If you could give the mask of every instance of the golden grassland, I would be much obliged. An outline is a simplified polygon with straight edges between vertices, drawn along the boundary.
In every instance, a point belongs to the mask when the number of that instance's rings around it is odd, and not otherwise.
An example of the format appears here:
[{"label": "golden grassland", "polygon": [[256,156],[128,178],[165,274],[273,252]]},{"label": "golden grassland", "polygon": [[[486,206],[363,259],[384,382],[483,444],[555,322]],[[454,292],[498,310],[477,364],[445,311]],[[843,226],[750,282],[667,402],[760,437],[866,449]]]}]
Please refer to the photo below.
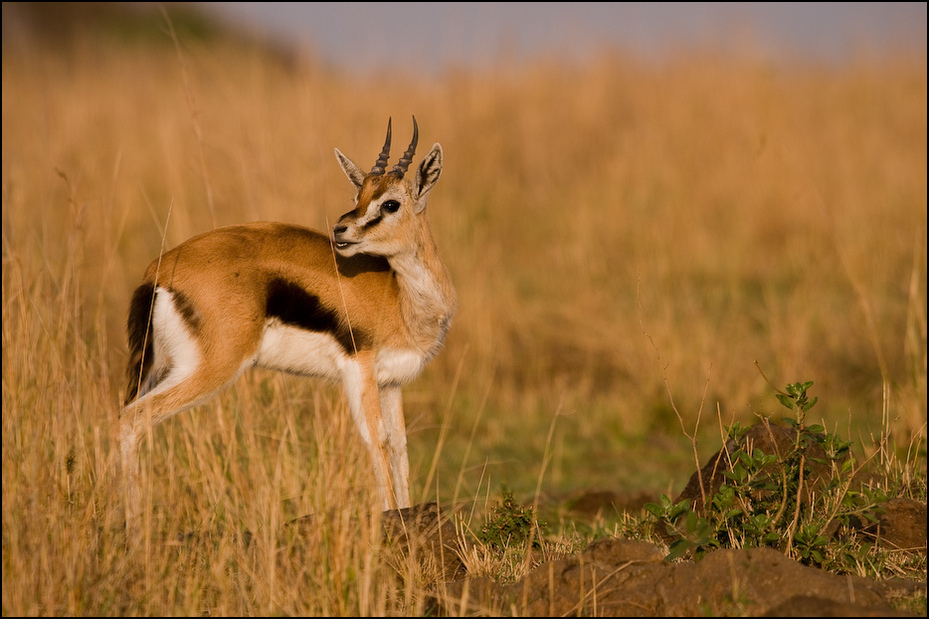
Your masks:
[{"label": "golden grassland", "polygon": [[[881,435],[926,461],[926,57],[905,57],[837,66],[779,66],[704,53],[651,64],[607,54],[581,67],[531,61],[485,73],[451,72],[432,78],[376,76],[346,78],[314,61],[286,63],[256,50],[182,42],[180,53],[169,46],[76,44],[65,54],[3,50],[3,614],[402,614],[423,612],[422,583],[382,562],[376,524],[363,516],[372,500],[370,468],[337,389],[268,372],[249,373],[225,394],[156,428],[143,451],[153,509],[141,553],[127,555],[113,479],[112,425],[124,390],[125,309],[144,268],[161,249],[216,226],[261,219],[293,222],[324,230],[350,208],[351,188],[333,157],[334,146],[361,163],[377,157],[388,116],[400,144],[417,116],[423,153],[436,140],[445,148],[446,168],[428,207],[433,227],[462,304],[444,351],[406,392],[414,499],[483,506],[505,486],[524,498],[588,487],[680,491],[694,464],[677,415],[690,432],[700,416],[700,458],[718,449],[718,425],[776,412],[776,400],[754,362],[777,385],[813,379],[817,416],[868,448]],[[285,522],[309,513],[319,521],[314,544],[295,546]]]}]

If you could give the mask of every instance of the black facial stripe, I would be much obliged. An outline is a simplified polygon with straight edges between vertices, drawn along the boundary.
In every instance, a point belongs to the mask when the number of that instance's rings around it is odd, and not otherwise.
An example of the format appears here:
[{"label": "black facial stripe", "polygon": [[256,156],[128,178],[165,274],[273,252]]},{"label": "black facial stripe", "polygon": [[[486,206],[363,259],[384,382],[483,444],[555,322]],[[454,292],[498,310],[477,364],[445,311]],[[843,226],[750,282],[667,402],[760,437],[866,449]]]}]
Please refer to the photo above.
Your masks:
[{"label": "black facial stripe", "polygon": [[347,212],[340,217],[338,221],[340,223],[346,220],[352,220],[357,219],[361,217],[365,214],[364,210],[359,207],[351,211]]},{"label": "black facial stripe", "polygon": [[382,217],[383,216],[379,215],[378,216],[370,220],[363,225],[363,228],[368,229],[373,227],[380,223],[381,219],[382,221]]},{"label": "black facial stripe", "polygon": [[347,353],[352,354],[356,346],[360,348],[366,344],[367,338],[364,333],[357,330],[354,331],[354,343],[351,331],[341,323],[335,311],[324,306],[318,297],[308,292],[301,286],[277,277],[269,282],[267,295],[266,316],[277,318],[286,324],[310,331],[328,333],[332,335]]}]

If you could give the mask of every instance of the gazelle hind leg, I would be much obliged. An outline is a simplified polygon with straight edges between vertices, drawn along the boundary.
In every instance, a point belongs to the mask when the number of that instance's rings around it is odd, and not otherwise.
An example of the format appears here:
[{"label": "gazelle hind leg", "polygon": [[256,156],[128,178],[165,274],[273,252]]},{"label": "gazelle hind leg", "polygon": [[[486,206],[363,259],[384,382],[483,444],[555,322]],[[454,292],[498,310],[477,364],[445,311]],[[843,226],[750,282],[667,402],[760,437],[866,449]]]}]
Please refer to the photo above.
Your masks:
[{"label": "gazelle hind leg", "polygon": [[142,512],[143,504],[139,457],[139,449],[148,431],[170,417],[202,402],[234,380],[236,375],[206,367],[199,367],[185,377],[169,376],[162,386],[125,406],[120,412],[117,440],[119,444],[121,472],[125,505],[127,528],[131,529]]},{"label": "gazelle hind leg", "polygon": [[[147,287],[141,287],[137,302],[133,303],[135,330],[130,327],[130,345],[134,352],[131,364],[132,372],[145,372],[138,380],[140,395],[121,410],[118,425],[118,438],[123,481],[127,528],[142,512],[142,491],[138,452],[142,441],[150,430],[166,419],[205,400],[232,382],[244,369],[254,364],[254,357],[260,338],[260,327],[257,323],[231,337],[232,333],[220,333],[214,338],[223,345],[211,347],[206,355],[197,328],[199,313],[181,293],[158,287],[149,326],[151,362],[146,365],[136,355],[143,355],[144,318],[151,293]],[[130,384],[130,393],[135,392]]]}]

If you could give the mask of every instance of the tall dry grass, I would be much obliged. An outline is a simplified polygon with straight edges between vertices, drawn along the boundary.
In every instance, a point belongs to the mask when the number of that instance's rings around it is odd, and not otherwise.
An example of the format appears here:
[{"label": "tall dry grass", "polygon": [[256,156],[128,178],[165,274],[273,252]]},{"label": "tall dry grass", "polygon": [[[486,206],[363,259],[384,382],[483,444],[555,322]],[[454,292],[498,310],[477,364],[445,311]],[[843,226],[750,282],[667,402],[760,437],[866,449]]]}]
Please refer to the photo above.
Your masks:
[{"label": "tall dry grass", "polygon": [[[544,62],[504,66],[494,73],[453,72],[434,79],[376,77],[351,81],[314,62],[287,64],[259,51],[231,46],[122,46],[78,41],[63,54],[34,48],[3,49],[3,614],[403,614],[424,612],[423,575],[386,562],[371,505],[369,467],[336,389],[256,371],[213,402],[160,425],[143,451],[153,509],[141,554],[126,555],[113,479],[111,425],[122,397],[126,303],[146,264],[160,249],[215,226],[259,219],[289,221],[325,230],[350,206],[351,188],[333,159],[334,145],[359,162],[376,156],[388,115],[401,136],[415,113],[422,129],[421,144],[441,141],[448,160],[430,206],[433,227],[462,303],[445,351],[406,393],[415,497],[445,502],[487,498],[501,483],[522,491],[552,491],[605,484],[617,489],[682,485],[692,460],[668,396],[689,425],[699,412],[750,422],[754,414],[776,412],[755,361],[775,382],[816,381],[817,414],[863,438],[890,429],[903,446],[926,431],[926,58],[782,68],[705,53],[652,65],[610,55],[580,67]],[[312,534],[295,535],[286,522],[313,513]]]}]

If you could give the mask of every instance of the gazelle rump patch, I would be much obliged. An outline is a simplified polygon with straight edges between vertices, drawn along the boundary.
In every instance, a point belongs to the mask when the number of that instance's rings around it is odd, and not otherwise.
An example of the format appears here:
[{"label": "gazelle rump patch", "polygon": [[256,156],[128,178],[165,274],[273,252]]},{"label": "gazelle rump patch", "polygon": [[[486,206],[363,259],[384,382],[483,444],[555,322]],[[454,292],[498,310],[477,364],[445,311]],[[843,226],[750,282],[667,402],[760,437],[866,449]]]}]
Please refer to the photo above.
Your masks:
[{"label": "gazelle rump patch", "polygon": [[194,334],[199,324],[199,316],[185,295],[161,286],[156,287],[153,283],[140,285],[134,293],[130,306],[128,329],[131,354],[128,376],[127,402],[143,396],[157,388],[165,389],[180,382],[194,371],[199,364],[200,354]]},{"label": "gazelle rump patch", "polygon": [[198,342],[188,321],[190,314],[188,300],[181,295],[162,287],[157,287],[154,308],[152,314],[152,328],[154,348],[153,366],[167,371],[164,379],[157,385],[151,385],[150,389],[166,389],[182,382],[184,378],[193,374],[200,364],[201,355]]}]

